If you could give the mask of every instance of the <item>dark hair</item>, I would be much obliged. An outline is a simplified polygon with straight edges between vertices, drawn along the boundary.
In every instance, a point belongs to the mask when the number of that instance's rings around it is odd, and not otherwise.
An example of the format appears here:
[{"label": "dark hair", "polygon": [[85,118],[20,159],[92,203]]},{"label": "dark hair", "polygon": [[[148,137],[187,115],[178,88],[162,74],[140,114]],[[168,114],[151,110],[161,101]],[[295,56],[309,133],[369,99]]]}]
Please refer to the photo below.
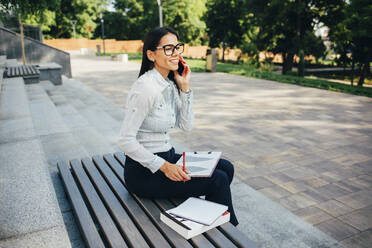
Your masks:
[{"label": "dark hair", "polygon": [[[148,71],[154,68],[154,62],[153,62],[148,59],[146,51],[148,50],[155,51],[162,37],[169,33],[173,34],[177,36],[177,39],[179,39],[179,35],[178,34],[173,28],[167,27],[156,27],[147,33],[144,39],[144,42],[142,54],[142,62],[139,77],[144,74]],[[175,83],[177,89],[180,90],[179,87],[174,78],[174,72],[170,71],[168,75],[168,78]]]}]

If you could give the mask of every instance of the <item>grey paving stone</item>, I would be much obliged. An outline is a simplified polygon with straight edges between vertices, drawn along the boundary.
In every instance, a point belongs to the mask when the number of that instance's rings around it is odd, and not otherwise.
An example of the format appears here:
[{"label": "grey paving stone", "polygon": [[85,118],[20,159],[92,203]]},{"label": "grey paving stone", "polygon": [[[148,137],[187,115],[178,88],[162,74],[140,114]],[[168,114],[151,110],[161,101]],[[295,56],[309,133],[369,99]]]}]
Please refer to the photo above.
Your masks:
[{"label": "grey paving stone", "polygon": [[343,189],[334,184],[328,184],[323,186],[322,186],[315,189],[316,192],[325,197],[330,199],[332,198],[334,199],[341,196],[349,194],[350,192]]},{"label": "grey paving stone", "polygon": [[276,184],[281,184],[286,183],[292,181],[293,181],[293,179],[286,175],[281,172],[277,172],[277,173],[270,174],[264,177],[267,179]]},{"label": "grey paving stone", "polygon": [[26,117],[30,116],[30,113],[28,105],[26,93],[24,87],[24,83],[22,78],[9,78],[4,80],[2,87],[2,91],[0,93],[0,120],[13,119],[22,117]]},{"label": "grey paving stone", "polygon": [[263,193],[265,195],[271,199],[276,199],[284,197],[291,195],[291,193],[283,188],[279,186],[271,186],[273,187],[268,187],[260,189],[259,192]]},{"label": "grey paving stone", "polygon": [[298,168],[293,168],[281,171],[283,173],[295,180],[302,179],[309,176],[315,175],[318,173],[314,171],[305,167],[306,168],[300,167],[296,167]]},{"label": "grey paving stone", "polygon": [[15,119],[1,120],[0,125],[0,144],[2,143],[6,143],[19,141],[31,139],[35,137],[36,135],[34,131],[34,129],[31,117],[21,117]]},{"label": "grey paving stone", "polygon": [[305,183],[305,184],[311,186],[309,187],[316,188],[321,187],[330,183],[318,177],[314,176],[310,176],[308,177],[307,177],[301,180]]},{"label": "grey paving stone", "polygon": [[260,189],[273,186],[275,185],[266,179],[262,177],[253,177],[255,178],[250,178],[244,181],[248,184],[248,185],[257,190]]},{"label": "grey paving stone", "polygon": [[315,206],[311,206],[309,207],[297,210],[294,213],[298,216],[310,223],[314,225],[318,224],[327,220],[333,219],[333,217]]},{"label": "grey paving stone", "polygon": [[345,214],[354,211],[354,209],[350,207],[349,207],[342,203],[338,201],[334,200],[331,200],[324,202],[317,205],[317,207],[325,211],[331,215],[335,217],[337,217]]},{"label": "grey paving stone", "polygon": [[359,233],[347,239],[340,241],[346,246],[344,247],[353,248],[370,248],[370,247],[372,243],[372,229],[369,229],[369,230]]},{"label": "grey paving stone", "polygon": [[349,181],[354,179],[351,178],[347,180],[345,180],[334,182],[333,183],[333,184],[338,186],[339,187],[352,193],[362,190],[364,187],[355,186],[355,183]]},{"label": "grey paving stone", "polygon": [[336,200],[341,202],[348,206],[349,206],[355,209],[359,209],[372,205],[372,190],[363,190],[355,193],[348,194],[348,195],[337,198],[336,199]]},{"label": "grey paving stone", "polygon": [[301,181],[292,181],[288,182],[277,184],[281,187],[294,194],[300,192],[305,191],[309,189],[309,186],[305,185],[305,183]]},{"label": "grey paving stone", "polygon": [[372,205],[369,207],[365,208],[346,214],[338,217],[338,219],[356,228],[361,231],[365,231],[372,228]]},{"label": "grey paving stone", "polygon": [[330,198],[323,195],[314,189],[310,188],[306,190],[299,193],[300,194],[307,197],[308,198],[312,199],[314,201],[319,204],[320,203],[324,202],[329,200]]},{"label": "grey paving stone", "polygon": [[[298,217],[253,189],[236,179],[232,185],[232,192],[238,191],[245,192],[246,196],[233,197],[235,210],[240,222],[239,229],[246,234],[249,238],[253,240],[262,247],[266,248],[273,247],[283,248],[294,247],[302,248],[321,247],[342,247],[342,245]],[[235,185],[239,185],[240,189],[236,190]]]},{"label": "grey paving stone", "polygon": [[352,236],[358,233],[359,233],[359,231],[351,226],[344,223],[339,220],[335,219],[331,219],[333,220],[326,221],[321,223],[315,226],[338,241],[343,240]]},{"label": "grey paving stone", "polygon": [[280,198],[278,201],[280,204],[286,208],[291,211],[294,211],[311,206],[316,204],[317,203],[310,198],[303,195],[298,194],[294,194],[287,197]]},{"label": "grey paving stone", "polygon": [[0,247],[3,248],[52,248],[50,247],[57,248],[72,248],[65,229],[66,228],[57,226],[58,227],[52,227],[49,229],[41,230],[12,238],[0,240]]},{"label": "grey paving stone", "polygon": [[34,140],[4,144],[0,145],[0,161],[2,161],[0,165],[0,190],[0,205],[2,210],[0,212],[0,223],[4,223],[0,227],[0,238],[2,239],[31,232],[62,225],[62,221],[53,187],[50,180],[50,176],[48,172],[47,165],[44,160],[39,141]]}]

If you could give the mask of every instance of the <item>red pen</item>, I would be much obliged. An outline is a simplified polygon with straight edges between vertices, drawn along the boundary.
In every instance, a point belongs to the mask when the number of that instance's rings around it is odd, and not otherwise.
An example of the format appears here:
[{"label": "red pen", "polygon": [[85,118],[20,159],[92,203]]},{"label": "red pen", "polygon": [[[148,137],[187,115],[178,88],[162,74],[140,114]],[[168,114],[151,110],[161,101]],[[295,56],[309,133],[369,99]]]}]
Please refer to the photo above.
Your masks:
[{"label": "red pen", "polygon": [[[185,152],[183,152],[183,171],[186,172],[185,165]],[[183,181],[185,182],[187,180],[184,179]]]}]

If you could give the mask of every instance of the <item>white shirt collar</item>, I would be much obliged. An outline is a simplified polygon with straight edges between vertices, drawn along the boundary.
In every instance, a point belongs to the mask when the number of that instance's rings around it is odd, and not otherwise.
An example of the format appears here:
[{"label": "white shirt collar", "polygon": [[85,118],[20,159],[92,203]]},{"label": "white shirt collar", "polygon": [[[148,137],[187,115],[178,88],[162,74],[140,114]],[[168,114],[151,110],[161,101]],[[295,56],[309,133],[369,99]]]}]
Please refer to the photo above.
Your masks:
[{"label": "white shirt collar", "polygon": [[153,69],[149,71],[155,78],[157,83],[160,88],[161,92],[162,91],[167,87],[169,86],[171,82],[169,78],[165,79],[164,78],[156,68],[153,68]]}]

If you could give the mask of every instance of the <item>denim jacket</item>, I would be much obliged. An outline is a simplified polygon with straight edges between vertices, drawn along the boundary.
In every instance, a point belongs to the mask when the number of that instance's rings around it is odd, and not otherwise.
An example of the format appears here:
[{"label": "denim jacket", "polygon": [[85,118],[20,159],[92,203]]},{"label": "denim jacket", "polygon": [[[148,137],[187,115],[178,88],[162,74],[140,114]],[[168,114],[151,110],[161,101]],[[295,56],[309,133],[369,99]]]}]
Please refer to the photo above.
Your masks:
[{"label": "denim jacket", "polygon": [[129,91],[124,111],[124,117],[118,141],[118,146],[125,154],[149,169],[154,173],[164,164],[165,160],[158,156],[154,155],[154,153],[167,151],[171,149],[170,138],[168,132],[176,126],[186,131],[191,131],[193,123],[193,114],[192,105],[193,95],[192,91],[185,93],[181,91],[179,94],[172,80],[164,79],[156,69],[152,69],[138,78]]}]

